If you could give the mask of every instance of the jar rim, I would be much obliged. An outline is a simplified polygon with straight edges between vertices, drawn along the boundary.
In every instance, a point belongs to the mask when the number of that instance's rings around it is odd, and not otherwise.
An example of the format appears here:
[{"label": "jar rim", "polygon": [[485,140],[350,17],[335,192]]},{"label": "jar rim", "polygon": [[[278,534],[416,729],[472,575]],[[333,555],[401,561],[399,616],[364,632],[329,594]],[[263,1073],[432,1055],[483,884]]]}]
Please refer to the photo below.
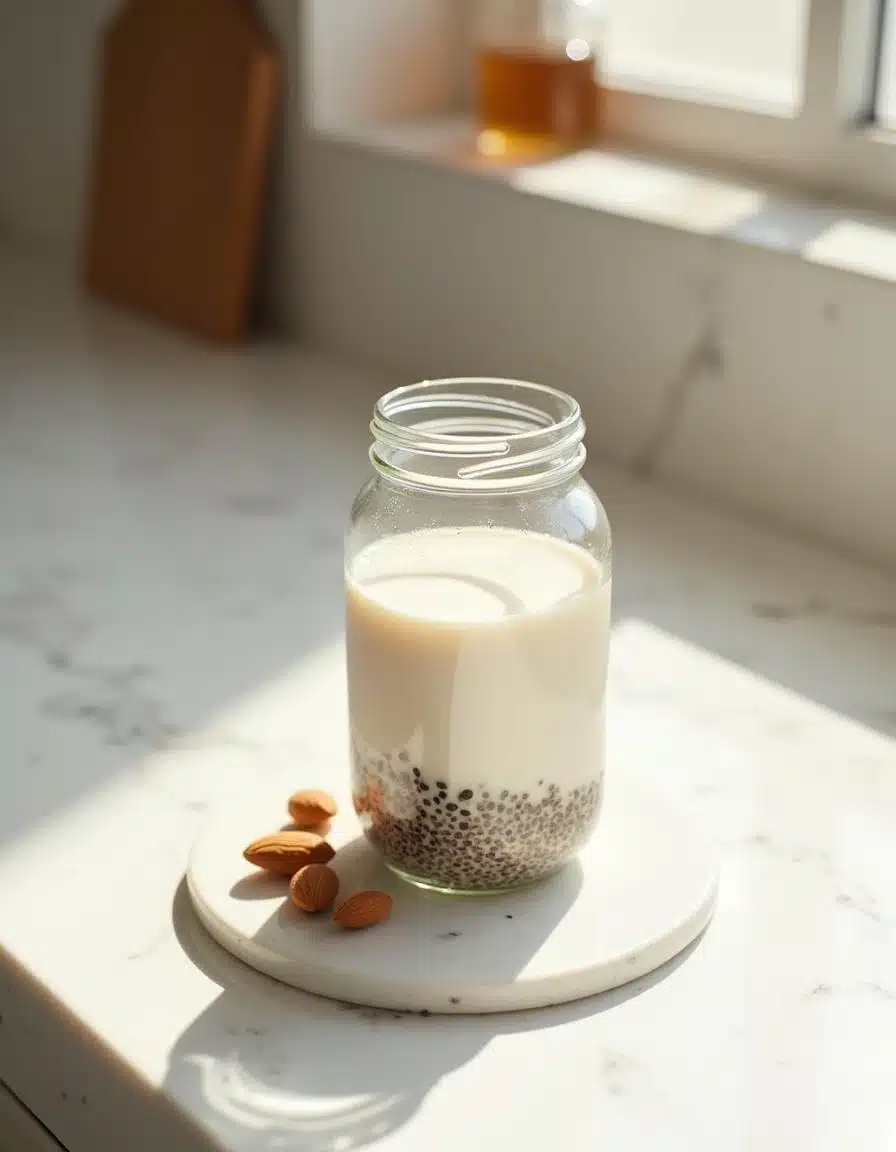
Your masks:
[{"label": "jar rim", "polygon": [[456,492],[493,492],[526,490],[558,484],[579,472],[585,460],[584,436],[585,426],[579,404],[571,395],[544,384],[502,377],[452,377],[420,381],[391,390],[377,401],[370,427],[374,438],[370,450],[371,463],[381,475],[413,487]]}]

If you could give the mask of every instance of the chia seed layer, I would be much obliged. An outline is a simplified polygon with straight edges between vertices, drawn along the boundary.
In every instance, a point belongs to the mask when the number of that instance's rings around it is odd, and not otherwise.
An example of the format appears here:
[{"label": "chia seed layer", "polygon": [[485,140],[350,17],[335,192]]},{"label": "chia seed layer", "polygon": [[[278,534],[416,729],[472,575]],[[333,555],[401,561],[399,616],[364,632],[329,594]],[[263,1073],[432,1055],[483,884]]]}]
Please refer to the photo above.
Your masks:
[{"label": "chia seed layer", "polygon": [[368,837],[399,870],[437,886],[467,890],[508,888],[538,879],[559,867],[587,840],[599,816],[603,782],[595,780],[564,791],[546,777],[523,792],[480,784],[461,785],[428,775],[423,764],[415,763],[407,753],[365,755],[353,749],[353,790],[355,806]]}]

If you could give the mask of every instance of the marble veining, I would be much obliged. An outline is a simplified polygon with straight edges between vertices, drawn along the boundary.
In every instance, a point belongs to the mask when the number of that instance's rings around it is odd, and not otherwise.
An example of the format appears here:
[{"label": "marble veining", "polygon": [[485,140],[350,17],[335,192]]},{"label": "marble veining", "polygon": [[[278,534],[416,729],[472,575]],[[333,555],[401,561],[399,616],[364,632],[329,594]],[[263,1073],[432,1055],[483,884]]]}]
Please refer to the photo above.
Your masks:
[{"label": "marble veining", "polygon": [[108,744],[127,747],[164,748],[179,734],[178,726],[164,716],[164,706],[152,696],[149,690],[152,673],[148,667],[138,664],[117,668],[92,667],[78,664],[57,651],[51,651],[48,663],[63,674],[68,687],[46,697],[40,706],[48,716],[65,721],[93,724]]},{"label": "marble veining", "polygon": [[76,574],[55,564],[42,570],[27,570],[20,573],[12,586],[0,596],[0,638],[8,642],[46,652],[48,661],[64,661],[66,649],[84,637],[90,631],[90,621],[71,607],[66,598],[66,590],[77,578]]},{"label": "marble veining", "polygon": [[721,377],[725,370],[722,323],[717,298],[721,285],[719,280],[709,277],[699,282],[694,294],[702,316],[694,339],[674,374],[665,386],[658,409],[655,424],[643,446],[634,453],[630,460],[630,467],[635,475],[648,479],[655,474],[665,453],[677,435],[686,416],[691,396],[696,389]]},{"label": "marble veining", "polygon": [[[717,914],[705,935],[661,971],[583,1004],[485,1019],[381,1013],[304,996],[250,972],[211,943],[193,917],[182,881],[188,850],[207,813],[275,772],[325,786],[348,773],[342,654],[341,531],[352,497],[366,476],[367,422],[375,395],[395,383],[268,343],[224,355],[83,302],[44,269],[0,259],[0,647],[0,1075],[63,1143],[74,1148],[250,1152],[409,1152],[438,1147],[543,1149],[561,1139],[570,1152],[603,1147],[618,1152],[891,1152],[896,1143],[896,659],[896,578],[671,495],[597,463],[588,470],[611,516],[616,544],[607,780],[631,769],[681,801],[715,844],[723,865]],[[666,424],[642,453],[644,475],[681,442],[681,396],[723,370],[719,329],[698,325],[679,376],[671,369]],[[459,946],[448,926],[431,945],[444,952]],[[519,1092],[536,1068],[538,1092]]]},{"label": "marble veining", "polygon": [[827,619],[849,626],[876,628],[896,628],[896,611],[836,605],[811,597],[801,601],[789,604],[781,604],[762,602],[751,604],[751,611],[756,618],[772,621],[793,621],[805,619]]},{"label": "marble veining", "polygon": [[794,846],[759,831],[744,840],[746,847],[786,861],[796,866],[814,869],[831,887],[836,905],[864,917],[874,925],[896,927],[896,910],[884,910],[873,893],[863,881],[845,873],[829,852],[808,846]]}]

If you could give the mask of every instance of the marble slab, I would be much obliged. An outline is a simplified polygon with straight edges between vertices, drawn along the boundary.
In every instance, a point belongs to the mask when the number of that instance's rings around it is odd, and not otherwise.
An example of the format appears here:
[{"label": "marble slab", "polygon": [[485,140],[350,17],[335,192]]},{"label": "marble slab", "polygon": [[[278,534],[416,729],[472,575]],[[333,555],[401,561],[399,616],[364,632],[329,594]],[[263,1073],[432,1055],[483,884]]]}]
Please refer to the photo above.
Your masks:
[{"label": "marble slab", "polygon": [[341,532],[349,501],[365,475],[368,409],[385,382],[317,356],[265,344],[230,354],[213,352],[82,303],[40,266],[4,261],[0,270],[0,879],[0,1076],[71,1152],[210,1149],[416,1152],[439,1147],[540,1149],[561,1140],[569,1152],[606,1148],[619,1152],[891,1152],[896,1142],[896,579],[594,464],[589,470],[612,519],[616,550],[608,763],[628,766],[682,804],[715,847],[725,879],[712,925],[683,958],[631,985],[575,1005],[507,1016],[432,1018],[340,1006],[255,975],[209,940],[192,913],[182,880],[190,846],[208,811],[277,774],[346,755],[342,678]]}]

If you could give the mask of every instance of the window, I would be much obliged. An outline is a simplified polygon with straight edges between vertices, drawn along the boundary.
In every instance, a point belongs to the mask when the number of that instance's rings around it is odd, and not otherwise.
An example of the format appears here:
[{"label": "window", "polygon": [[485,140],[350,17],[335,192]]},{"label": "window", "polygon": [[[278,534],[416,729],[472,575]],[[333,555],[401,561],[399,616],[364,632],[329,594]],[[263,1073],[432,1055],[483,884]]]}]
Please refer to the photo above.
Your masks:
[{"label": "window", "polygon": [[708,163],[719,163],[824,194],[892,205],[896,200],[896,134],[896,0],[607,0],[606,80],[610,91],[607,103],[609,131],[618,142],[661,151],[674,151]]},{"label": "window", "polygon": [[[603,73],[607,88],[605,112],[611,142],[660,156],[664,153],[841,200],[896,206],[896,0],[601,0],[605,26]],[[472,56],[487,4],[516,6],[521,0],[381,0],[357,7],[368,16],[349,19],[333,0],[309,0],[306,12],[314,125],[330,129],[437,114],[471,100]],[[532,4],[580,4],[585,0],[527,0]]]},{"label": "window", "polygon": [[890,1],[883,15],[879,54],[876,112],[878,122],[884,127],[890,130],[896,130],[896,2]]},{"label": "window", "polygon": [[792,114],[801,103],[807,0],[749,0],[745,3],[722,0],[608,0],[607,66],[618,83],[641,80],[692,91],[705,100],[756,107]]}]

